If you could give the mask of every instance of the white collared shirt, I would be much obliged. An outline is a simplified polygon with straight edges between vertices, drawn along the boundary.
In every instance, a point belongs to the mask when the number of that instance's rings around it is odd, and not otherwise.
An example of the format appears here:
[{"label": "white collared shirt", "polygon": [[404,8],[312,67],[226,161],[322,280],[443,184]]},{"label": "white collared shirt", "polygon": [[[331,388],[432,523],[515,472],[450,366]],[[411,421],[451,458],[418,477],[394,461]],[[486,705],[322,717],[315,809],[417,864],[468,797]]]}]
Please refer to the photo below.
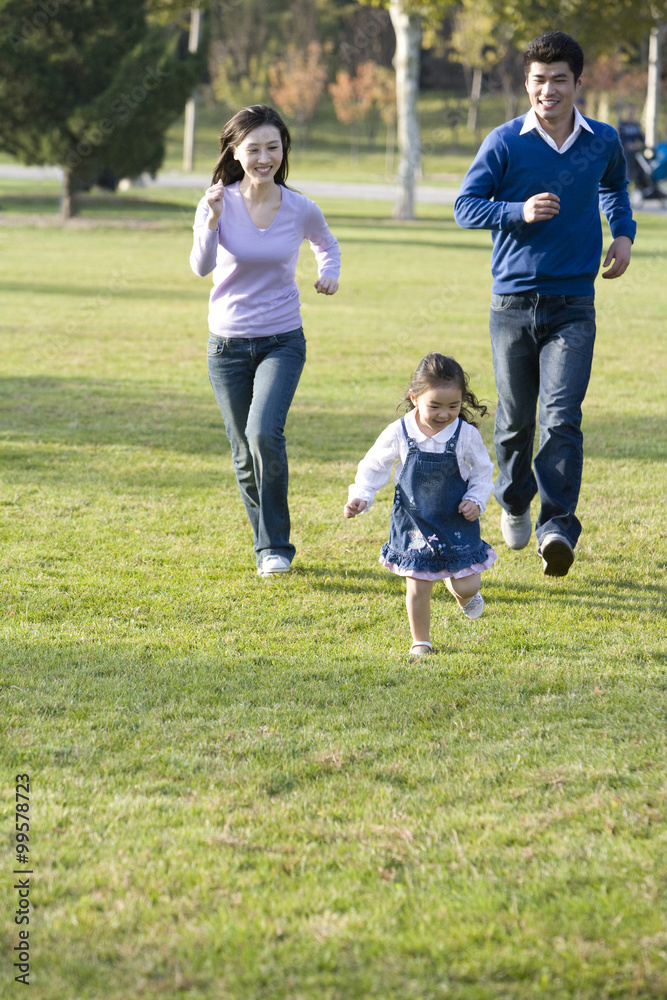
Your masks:
[{"label": "white collared shirt", "polygon": [[[408,453],[408,445],[399,419],[384,430],[359,464],[354,484],[349,486],[348,501],[357,498],[367,501],[367,511],[373,503],[376,492],[390,481],[393,469],[395,482],[399,476]],[[464,499],[473,500],[483,512],[493,488],[493,465],[479,431],[466,421],[462,421],[456,449],[456,455],[460,474],[467,484]],[[414,439],[420,450],[433,453],[443,453],[449,440],[456,431],[458,419],[432,437],[425,435],[419,428],[416,421],[416,410],[412,409],[404,416],[407,434]]]},{"label": "white collared shirt", "polygon": [[532,107],[526,115],[525,120],[521,130],[520,135],[535,129],[551,148],[562,154],[568,150],[576,140],[582,128],[592,133],[593,130],[586,120],[581,114],[575,104],[574,109],[574,127],[572,132],[567,138],[560,148],[555,141],[542,127],[539,122],[538,116]]}]

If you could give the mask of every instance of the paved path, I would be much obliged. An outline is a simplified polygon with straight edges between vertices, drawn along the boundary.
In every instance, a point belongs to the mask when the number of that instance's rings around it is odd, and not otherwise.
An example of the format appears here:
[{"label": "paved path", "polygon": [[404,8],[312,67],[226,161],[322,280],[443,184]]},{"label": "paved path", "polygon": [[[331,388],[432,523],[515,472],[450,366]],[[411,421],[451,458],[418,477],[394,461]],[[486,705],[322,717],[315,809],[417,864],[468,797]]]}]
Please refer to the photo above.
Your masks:
[{"label": "paved path", "polygon": [[[302,180],[290,174],[290,183],[301,192],[314,198],[338,198],[394,202],[395,186],[389,183],[359,183],[340,181],[322,181]],[[198,174],[187,174],[163,171],[154,180],[148,175],[143,175],[143,185],[149,187],[154,186],[164,188],[194,188],[203,192],[210,184],[210,175]],[[0,179],[62,180],[62,170],[57,167],[28,166],[0,164]],[[458,193],[457,187],[439,187],[417,184],[416,201],[423,204],[453,204]],[[633,206],[635,210],[667,214],[667,206],[656,200]]]},{"label": "paved path", "polygon": [[[290,174],[290,183],[301,192],[311,197],[361,199],[373,201],[394,201],[395,185],[388,183],[363,183],[299,180],[298,175]],[[194,188],[203,192],[210,184],[210,175],[196,174],[185,174],[164,171],[159,173],[154,180],[145,174],[143,181],[144,186],[155,186],[163,188]],[[22,165],[0,165],[0,179],[62,180],[62,170],[57,167],[23,166]],[[418,185],[417,192],[418,202],[434,204],[453,204],[458,192],[456,188],[452,188]]]}]

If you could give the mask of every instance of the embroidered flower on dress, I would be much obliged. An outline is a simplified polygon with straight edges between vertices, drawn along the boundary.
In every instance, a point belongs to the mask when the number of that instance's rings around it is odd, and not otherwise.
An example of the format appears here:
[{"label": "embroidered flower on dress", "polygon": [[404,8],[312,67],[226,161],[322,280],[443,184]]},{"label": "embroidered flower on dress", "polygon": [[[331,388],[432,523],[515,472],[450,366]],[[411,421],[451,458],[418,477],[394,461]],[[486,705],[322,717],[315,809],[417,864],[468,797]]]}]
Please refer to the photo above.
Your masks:
[{"label": "embroidered flower on dress", "polygon": [[415,549],[419,550],[425,547],[427,544],[426,540],[423,535],[419,530],[414,530],[409,532],[410,543],[408,547],[410,549]]}]

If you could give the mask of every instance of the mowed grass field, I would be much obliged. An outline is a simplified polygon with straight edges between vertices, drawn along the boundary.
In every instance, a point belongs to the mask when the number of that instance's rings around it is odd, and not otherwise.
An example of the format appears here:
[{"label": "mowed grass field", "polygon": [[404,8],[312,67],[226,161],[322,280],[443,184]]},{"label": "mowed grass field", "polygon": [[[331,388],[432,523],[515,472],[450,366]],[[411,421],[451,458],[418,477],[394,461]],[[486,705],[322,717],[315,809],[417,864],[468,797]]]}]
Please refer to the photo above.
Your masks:
[{"label": "mowed grass field", "polygon": [[[416,363],[431,349],[454,354],[469,372],[477,395],[495,402],[487,328],[490,238],[456,228],[449,209],[423,206],[415,223],[394,223],[387,204],[320,202],[343,249],[341,292],[331,300],[314,294],[315,266],[307,245],[298,266],[309,358],[288,422],[295,570],[286,578],[259,580],[221,422],[205,373],[207,282],[188,270],[194,192],[86,198],[80,223],[49,225],[55,194],[6,188],[0,229],[1,451],[2,937],[2,996],[24,995],[13,965],[20,927],[16,922],[15,777],[30,775],[30,995],[41,1000],[441,1000],[624,1000],[667,996],[667,857],[665,605],[665,385],[661,351],[667,303],[665,217],[641,213],[632,269],[618,282],[598,281],[599,332],[593,378],[585,408],[586,460],[580,510],[584,530],[573,569],[565,580],[545,580],[533,545],[518,554],[503,547],[495,501],[483,516],[482,533],[500,555],[484,582],[486,614],[471,623],[443,587],[434,593],[434,657],[411,664],[402,584],[376,562],[388,525],[392,489],[384,490],[369,516],[346,521],[341,513],[356,464],[387,422]],[[492,450],[492,418],[482,428]]]}]

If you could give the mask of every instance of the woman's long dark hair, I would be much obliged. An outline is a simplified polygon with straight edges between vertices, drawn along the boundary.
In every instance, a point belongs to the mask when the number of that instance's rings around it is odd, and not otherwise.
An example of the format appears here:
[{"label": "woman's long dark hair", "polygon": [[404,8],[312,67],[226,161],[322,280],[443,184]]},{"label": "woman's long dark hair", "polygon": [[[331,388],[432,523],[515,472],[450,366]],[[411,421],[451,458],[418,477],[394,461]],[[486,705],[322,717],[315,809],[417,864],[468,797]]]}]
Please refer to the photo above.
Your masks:
[{"label": "woman's long dark hair", "polygon": [[401,403],[405,404],[405,413],[415,408],[410,396],[410,392],[416,397],[441,385],[455,385],[461,390],[462,402],[460,418],[478,428],[475,418],[475,413],[483,417],[489,409],[484,404],[480,403],[469,387],[469,378],[460,365],[453,357],[432,352],[419,363],[410,383],[402,398]]},{"label": "woman's long dark hair", "polygon": [[291,137],[287,127],[277,111],[267,105],[254,105],[242,109],[225,124],[220,137],[221,153],[214,170],[212,184],[222,180],[225,186],[240,180],[245,176],[242,166],[234,157],[235,150],[250,132],[259,127],[267,125],[274,126],[280,133],[283,155],[282,162],[274,177],[275,183],[285,186],[288,173],[288,154],[291,147]]}]

